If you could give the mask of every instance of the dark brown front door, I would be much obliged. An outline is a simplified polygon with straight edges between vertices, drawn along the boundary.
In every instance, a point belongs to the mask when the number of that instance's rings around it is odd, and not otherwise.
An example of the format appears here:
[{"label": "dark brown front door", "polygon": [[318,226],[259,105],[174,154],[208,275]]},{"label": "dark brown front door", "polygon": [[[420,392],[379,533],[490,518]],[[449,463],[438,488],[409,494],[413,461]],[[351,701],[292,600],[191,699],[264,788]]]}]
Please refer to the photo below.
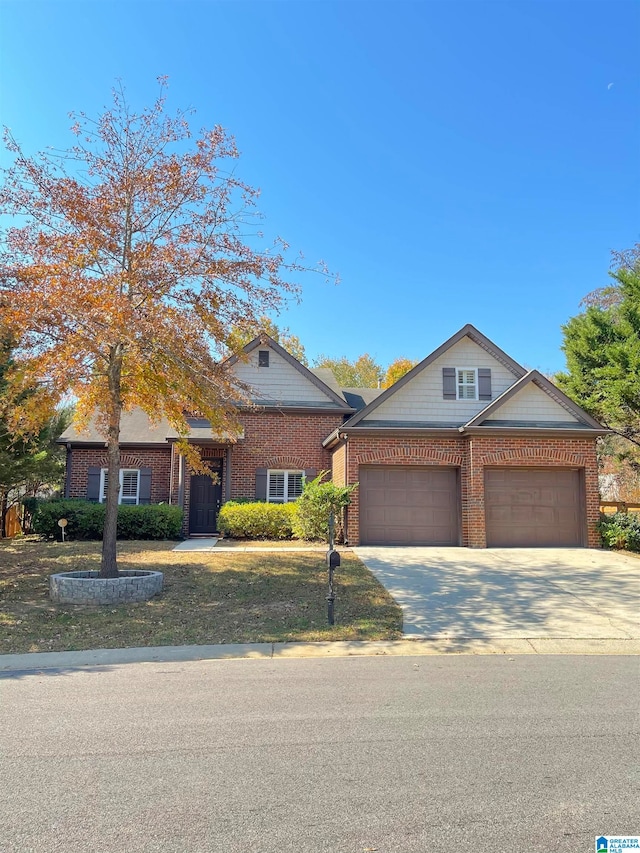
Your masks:
[{"label": "dark brown front door", "polygon": [[546,468],[532,469],[508,469],[485,469],[485,510],[487,547],[537,547],[580,546],[584,545],[585,513],[582,495],[580,470]]},{"label": "dark brown front door", "polygon": [[191,475],[190,483],[189,534],[212,534],[216,532],[217,518],[221,503],[222,491],[222,460],[207,462],[211,470],[218,474],[218,481],[215,485],[208,475]]},{"label": "dark brown front door", "polygon": [[391,466],[360,467],[359,476],[360,514],[360,544],[433,545],[458,545],[460,541],[458,482],[457,470],[453,468],[435,467],[426,468]]}]

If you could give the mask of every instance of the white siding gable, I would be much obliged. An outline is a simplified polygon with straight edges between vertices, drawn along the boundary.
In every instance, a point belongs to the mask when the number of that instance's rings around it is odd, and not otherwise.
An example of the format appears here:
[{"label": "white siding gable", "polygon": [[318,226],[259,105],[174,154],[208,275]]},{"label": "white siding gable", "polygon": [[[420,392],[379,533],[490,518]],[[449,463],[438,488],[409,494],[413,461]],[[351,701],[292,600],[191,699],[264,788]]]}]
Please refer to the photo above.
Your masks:
[{"label": "white siding gable", "polygon": [[[274,403],[308,403],[312,404],[337,405],[334,401],[279,354],[266,345],[261,345],[250,353],[247,361],[238,361],[234,366],[235,375],[254,390],[251,396],[253,400]],[[269,367],[258,367],[259,351],[269,350]]]},{"label": "white siding gable", "polygon": [[533,382],[530,382],[519,392],[493,411],[485,423],[487,424],[495,420],[521,421],[528,422],[534,421],[551,422],[570,422],[581,423],[578,419]]},{"label": "white siding gable", "polygon": [[519,378],[488,352],[468,337],[464,337],[394,393],[361,422],[364,427],[368,420],[378,420],[404,422],[451,423],[461,426],[489,405],[489,400],[443,400],[442,367],[469,368],[490,368],[492,399],[497,398]]}]

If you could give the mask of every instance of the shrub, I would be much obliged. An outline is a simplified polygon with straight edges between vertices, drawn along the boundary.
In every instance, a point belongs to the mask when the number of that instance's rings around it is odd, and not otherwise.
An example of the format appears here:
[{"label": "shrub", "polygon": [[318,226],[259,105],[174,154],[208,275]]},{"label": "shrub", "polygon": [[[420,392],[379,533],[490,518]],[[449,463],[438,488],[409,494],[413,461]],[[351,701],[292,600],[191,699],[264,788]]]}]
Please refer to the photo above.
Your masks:
[{"label": "shrub", "polygon": [[125,539],[178,539],[181,535],[183,512],[180,507],[163,504],[136,505],[119,505],[118,516],[118,538]]},{"label": "shrub", "polygon": [[307,540],[316,540],[329,541],[329,519],[333,512],[335,523],[335,541],[343,541],[343,519],[344,509],[350,502],[350,494],[356,488],[357,484],[347,487],[342,487],[328,481],[323,483],[329,472],[323,471],[313,480],[305,481],[302,493],[296,504],[297,511],[293,528],[295,536]]},{"label": "shrub", "polygon": [[234,538],[261,539],[290,539],[293,535],[293,521],[296,511],[295,503],[279,503],[253,502],[249,503],[229,501],[222,506],[218,518],[218,527],[221,532]]},{"label": "shrub", "polygon": [[[105,505],[82,500],[52,500],[40,502],[37,507],[32,526],[34,532],[49,538],[59,538],[60,530],[58,520],[64,517],[68,522],[64,536],[74,539],[102,539],[105,513]],[[118,510],[118,520],[117,535],[119,539],[180,539],[182,523],[182,510],[178,507],[165,504],[152,504],[139,506],[119,505]]]},{"label": "shrub", "polygon": [[640,552],[640,518],[636,514],[619,512],[611,515],[603,515],[599,524],[600,533],[603,545],[613,548]]}]

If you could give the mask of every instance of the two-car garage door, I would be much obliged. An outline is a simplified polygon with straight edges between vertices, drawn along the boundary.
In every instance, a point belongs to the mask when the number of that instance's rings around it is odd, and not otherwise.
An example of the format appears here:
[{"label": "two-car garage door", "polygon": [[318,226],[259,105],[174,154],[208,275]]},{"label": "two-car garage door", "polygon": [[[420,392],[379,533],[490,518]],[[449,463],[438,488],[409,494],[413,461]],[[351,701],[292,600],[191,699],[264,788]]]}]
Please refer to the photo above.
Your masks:
[{"label": "two-car garage door", "polygon": [[[366,466],[360,468],[360,544],[433,545],[461,545],[461,517],[458,469],[437,467]],[[556,468],[487,468],[485,472],[485,508],[486,540],[489,547],[579,546],[584,544],[585,513],[582,497],[581,471]]]}]

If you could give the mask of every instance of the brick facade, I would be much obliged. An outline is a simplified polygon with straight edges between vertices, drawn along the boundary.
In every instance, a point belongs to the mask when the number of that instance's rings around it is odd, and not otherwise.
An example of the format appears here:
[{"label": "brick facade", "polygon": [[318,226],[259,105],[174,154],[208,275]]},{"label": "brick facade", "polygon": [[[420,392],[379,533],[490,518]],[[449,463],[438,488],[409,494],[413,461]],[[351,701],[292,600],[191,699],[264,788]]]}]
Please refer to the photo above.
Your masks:
[{"label": "brick facade", "polygon": [[[121,450],[121,464],[123,468],[151,468],[151,503],[169,502],[171,459],[172,451],[170,445],[166,444],[157,447],[137,448],[128,449],[124,446]],[[72,449],[72,457],[71,472],[68,493],[69,498],[87,498],[87,480],[89,467],[108,468],[108,461],[106,451],[100,448],[91,448],[77,447]]]},{"label": "brick facade", "polygon": [[244,439],[233,446],[231,460],[232,473],[231,480],[231,497],[255,497],[256,468],[285,468],[320,471],[331,469],[331,453],[321,446],[325,438],[342,423],[342,415],[315,414],[296,414],[261,412],[244,413],[240,419],[244,429]]},{"label": "brick facade", "polygon": [[[400,438],[369,436],[358,436],[351,433],[345,445],[337,447],[333,456],[341,455],[334,463],[334,471],[339,472],[345,465],[349,484],[358,482],[360,465],[439,465],[458,468],[460,475],[461,521],[461,545],[471,547],[486,547],[484,492],[484,469],[489,466],[504,467],[564,467],[577,468],[583,471],[587,521],[587,543],[589,547],[598,547],[600,542],[597,527],[599,516],[599,498],[595,438],[545,438],[482,436],[472,436],[456,438]],[[359,494],[356,488],[347,512],[347,534],[349,545],[359,544]]]},{"label": "brick facade", "polygon": [[[243,414],[244,439],[230,447],[231,473],[230,498],[255,497],[257,468],[287,468],[318,471],[331,469],[334,482],[343,485],[358,482],[360,465],[439,465],[457,468],[460,473],[461,525],[461,545],[486,548],[484,494],[484,471],[486,467],[574,467],[583,472],[587,522],[587,543],[589,547],[599,547],[597,527],[599,515],[598,473],[594,438],[470,436],[446,438],[411,438],[349,435],[348,441],[337,446],[332,453],[322,448],[322,442],[342,421],[341,415],[253,412]],[[154,447],[121,449],[123,467],[152,468],[151,501],[179,503],[180,458],[173,444]],[[104,449],[73,447],[68,496],[83,499],[87,494],[87,474],[89,466],[108,467]],[[347,515],[347,536],[350,545],[359,543],[359,494],[356,488]],[[222,458],[222,497],[227,494],[227,446],[202,446],[203,458]],[[183,494],[184,534],[188,534],[190,495],[190,474],[185,469]]]},{"label": "brick facade", "polygon": [[[244,439],[230,446],[231,470],[231,498],[254,497],[256,488],[256,469],[261,468],[285,468],[320,471],[331,469],[331,453],[322,447],[322,442],[343,420],[340,414],[289,414],[281,412],[251,412],[242,414],[240,420],[244,428]],[[152,469],[151,503],[166,502],[179,503],[180,456],[174,444],[167,443],[156,447],[131,449],[123,446],[121,453],[123,467],[139,468],[148,467]],[[87,470],[92,466],[108,467],[105,449],[76,447],[72,449],[72,461],[68,495],[73,498],[87,498]],[[227,446],[204,446],[200,449],[204,458],[222,458],[222,496],[227,495]],[[190,504],[190,473],[185,465],[183,497],[184,518],[183,531],[187,535]]]}]

